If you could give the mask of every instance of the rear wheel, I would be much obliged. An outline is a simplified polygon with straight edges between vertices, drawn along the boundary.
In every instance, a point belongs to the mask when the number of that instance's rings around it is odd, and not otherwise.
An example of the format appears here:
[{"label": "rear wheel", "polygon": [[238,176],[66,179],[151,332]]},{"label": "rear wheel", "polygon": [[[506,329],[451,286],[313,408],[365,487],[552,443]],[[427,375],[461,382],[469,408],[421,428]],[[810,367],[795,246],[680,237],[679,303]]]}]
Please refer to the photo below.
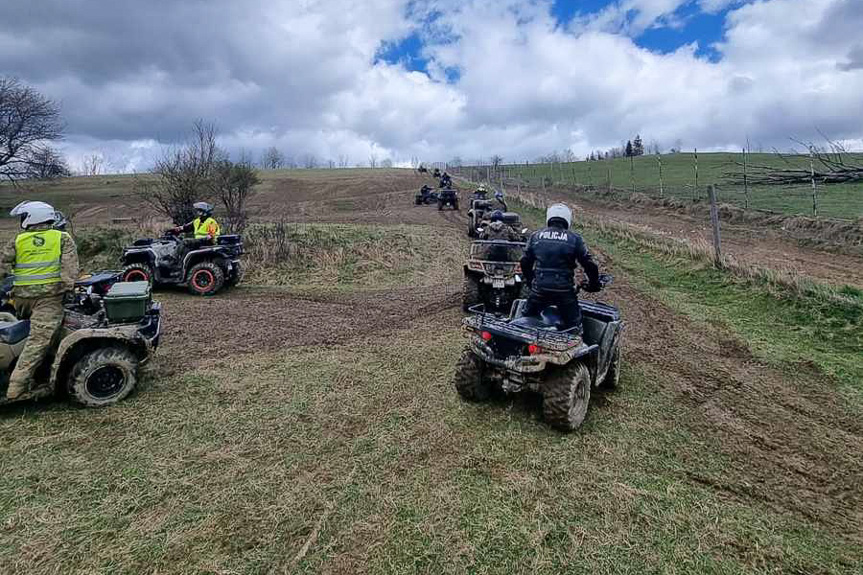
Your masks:
[{"label": "rear wheel", "polygon": [[151,267],[145,263],[136,263],[125,266],[121,274],[122,282],[146,281],[152,284],[153,280],[153,272]]},{"label": "rear wheel", "polygon": [[469,311],[469,308],[480,303],[481,299],[479,282],[476,277],[470,274],[465,274],[463,285],[463,311]]},{"label": "rear wheel", "polygon": [[577,429],[583,422],[587,413],[590,396],[590,374],[586,365],[579,361],[575,361],[565,366],[556,367],[549,373],[544,387],[543,406],[543,414],[547,423],[559,430],[568,432]]},{"label": "rear wheel", "polygon": [[190,269],[188,276],[188,289],[193,294],[207,296],[213,295],[221,289],[224,283],[224,273],[221,267],[214,262],[206,261],[197,264]]},{"label": "rear wheel", "polygon": [[75,401],[87,407],[101,407],[114,404],[128,396],[136,386],[137,377],[138,359],[129,348],[114,346],[91,351],[78,360],[72,369],[69,380],[69,392]]},{"label": "rear wheel", "polygon": [[483,363],[470,349],[465,349],[457,364],[454,379],[454,383],[457,391],[463,399],[476,402],[485,401],[491,398],[492,394],[492,388],[484,374]]}]

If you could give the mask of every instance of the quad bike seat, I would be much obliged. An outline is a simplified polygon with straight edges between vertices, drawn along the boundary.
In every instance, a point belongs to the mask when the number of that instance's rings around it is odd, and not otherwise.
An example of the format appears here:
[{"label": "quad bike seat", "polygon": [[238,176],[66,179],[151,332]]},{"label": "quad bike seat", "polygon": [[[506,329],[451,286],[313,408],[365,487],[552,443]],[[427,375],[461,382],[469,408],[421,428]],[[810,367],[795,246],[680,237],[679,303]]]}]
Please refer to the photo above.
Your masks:
[{"label": "quad bike seat", "polygon": [[539,316],[527,316],[523,315],[524,300],[519,300],[515,313],[516,318],[512,322],[513,324],[525,327],[555,331],[564,331],[571,327],[564,323],[558,308],[556,305],[548,306],[542,310]]},{"label": "quad bike seat", "polygon": [[241,240],[239,235],[233,234],[226,235],[220,235],[217,239],[217,245],[231,245],[235,244],[240,243]]},{"label": "quad bike seat", "polygon": [[147,238],[143,239],[138,239],[134,241],[133,246],[140,247],[152,245],[154,241],[152,238]]},{"label": "quad bike seat", "polygon": [[24,339],[29,336],[30,330],[30,320],[16,320],[14,321],[0,321],[0,343],[11,345],[17,344]]}]

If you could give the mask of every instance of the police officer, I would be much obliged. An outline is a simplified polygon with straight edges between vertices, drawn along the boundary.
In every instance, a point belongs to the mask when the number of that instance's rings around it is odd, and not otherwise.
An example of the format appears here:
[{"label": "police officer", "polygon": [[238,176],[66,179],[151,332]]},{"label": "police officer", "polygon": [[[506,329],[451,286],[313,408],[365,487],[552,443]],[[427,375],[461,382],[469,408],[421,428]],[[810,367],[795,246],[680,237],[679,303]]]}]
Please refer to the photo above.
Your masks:
[{"label": "police officer", "polygon": [[547,227],[533,233],[529,240],[521,261],[521,265],[527,284],[531,289],[524,310],[524,315],[537,316],[545,308],[551,305],[557,306],[567,327],[581,327],[581,314],[574,283],[574,272],[577,265],[581,265],[589,279],[585,289],[589,292],[599,292],[601,288],[598,266],[592,258],[582,237],[571,229],[572,213],[569,207],[564,204],[554,204],[547,209],[546,219]]},{"label": "police officer", "polygon": [[196,212],[197,216],[193,221],[181,226],[174,228],[175,233],[193,233],[197,244],[202,245],[215,242],[220,234],[220,227],[216,220],[212,217],[214,209],[213,205],[206,202],[196,202],[193,206]]},{"label": "police officer", "polygon": [[14,274],[12,291],[16,313],[19,319],[30,319],[30,335],[11,375],[7,393],[7,399],[16,399],[29,391],[33,391],[34,375],[44,360],[62,324],[64,312],[63,303],[65,294],[73,289],[79,270],[77,250],[73,238],[67,233],[53,227],[62,219],[53,207],[43,202],[31,201],[19,203],[9,214],[20,217],[22,232],[7,245],[0,260],[0,276],[10,271]]},{"label": "police officer", "polygon": [[490,214],[490,221],[483,229],[479,239],[488,240],[523,241],[521,235],[504,222],[503,212],[496,210]]}]

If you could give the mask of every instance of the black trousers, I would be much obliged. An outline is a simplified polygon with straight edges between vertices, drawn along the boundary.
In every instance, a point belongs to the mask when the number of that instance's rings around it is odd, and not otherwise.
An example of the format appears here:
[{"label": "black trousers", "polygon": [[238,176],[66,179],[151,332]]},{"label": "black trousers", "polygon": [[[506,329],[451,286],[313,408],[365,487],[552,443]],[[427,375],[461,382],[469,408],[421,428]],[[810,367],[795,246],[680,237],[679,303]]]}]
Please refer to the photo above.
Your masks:
[{"label": "black trousers", "polygon": [[580,333],[582,325],[582,317],[577,296],[574,290],[568,291],[540,291],[532,289],[527,299],[524,309],[524,315],[531,316],[539,316],[544,309],[552,305],[556,305],[560,313],[566,329],[577,327]]}]

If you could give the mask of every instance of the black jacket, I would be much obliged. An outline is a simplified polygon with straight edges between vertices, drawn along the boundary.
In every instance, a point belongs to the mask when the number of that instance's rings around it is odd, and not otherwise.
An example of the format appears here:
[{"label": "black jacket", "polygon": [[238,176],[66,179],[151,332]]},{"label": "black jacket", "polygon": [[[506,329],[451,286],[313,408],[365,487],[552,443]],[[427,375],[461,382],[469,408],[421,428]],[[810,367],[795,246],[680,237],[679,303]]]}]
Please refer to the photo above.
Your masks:
[{"label": "black jacket", "polygon": [[583,239],[577,232],[560,227],[552,226],[536,231],[531,235],[521,261],[521,265],[526,282],[535,292],[568,292],[574,290],[574,272],[578,264],[584,269],[591,286],[599,286],[599,270],[588,250]]}]

